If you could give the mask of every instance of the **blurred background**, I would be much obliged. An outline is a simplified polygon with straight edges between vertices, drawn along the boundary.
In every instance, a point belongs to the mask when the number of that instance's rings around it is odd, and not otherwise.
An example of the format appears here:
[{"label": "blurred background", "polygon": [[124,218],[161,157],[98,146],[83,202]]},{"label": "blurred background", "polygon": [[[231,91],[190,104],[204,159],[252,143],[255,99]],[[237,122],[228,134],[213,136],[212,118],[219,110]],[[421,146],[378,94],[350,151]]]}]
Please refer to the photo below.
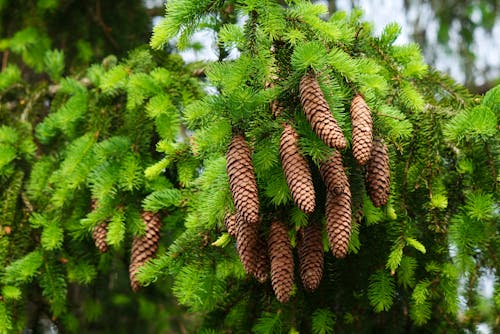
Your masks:
[{"label": "blurred background", "polygon": [[[0,0],[0,54],[3,68],[16,57],[36,69],[37,59],[44,56],[45,50],[55,47],[64,50],[66,61],[73,69],[83,67],[110,54],[122,55],[132,48],[148,43],[152,28],[164,14],[165,0],[122,0],[114,1],[92,0]],[[419,44],[429,64],[448,73],[476,93],[483,93],[497,83],[500,74],[500,2],[495,0],[322,0],[313,2],[325,4],[331,13],[337,10],[349,11],[357,7],[362,9],[367,20],[373,22],[375,31],[379,32],[387,23],[396,22],[403,28],[397,43],[415,42]],[[186,61],[219,59],[212,32],[208,29],[195,35],[193,49],[181,52]]]}]

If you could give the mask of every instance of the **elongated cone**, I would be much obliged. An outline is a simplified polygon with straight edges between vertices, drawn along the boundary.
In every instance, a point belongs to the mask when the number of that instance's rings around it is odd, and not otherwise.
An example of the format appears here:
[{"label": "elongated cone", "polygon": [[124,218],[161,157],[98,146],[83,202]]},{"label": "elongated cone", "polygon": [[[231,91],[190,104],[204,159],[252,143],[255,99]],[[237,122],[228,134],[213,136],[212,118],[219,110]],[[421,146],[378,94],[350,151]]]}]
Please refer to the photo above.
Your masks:
[{"label": "elongated cone", "polygon": [[280,155],[288,186],[293,197],[294,201],[301,210],[308,214],[312,213],[315,208],[315,192],[312,177],[308,163],[300,153],[298,145],[298,135],[294,129],[289,124],[285,124],[280,140]]},{"label": "elongated cone", "polygon": [[343,166],[342,159],[340,152],[336,150],[331,155],[326,161],[321,162],[320,167],[320,173],[328,191],[333,193],[339,195],[343,193],[345,188],[350,186]]},{"label": "elongated cone", "polygon": [[368,106],[362,96],[357,94],[352,101],[350,110],[352,126],[352,145],[353,155],[360,165],[364,165],[369,160],[372,147],[372,125],[373,127],[371,112]]},{"label": "elongated cone", "polygon": [[247,222],[257,224],[259,220],[259,202],[257,186],[250,155],[250,151],[244,137],[240,135],[235,135],[230,144],[226,155],[227,165],[227,171],[231,190],[234,202],[237,210]]},{"label": "elongated cone", "polygon": [[236,220],[236,214],[233,214],[227,213],[224,218],[224,223],[228,233],[230,236],[235,237],[237,234],[238,228]]},{"label": "elongated cone", "polygon": [[386,204],[390,193],[390,176],[389,159],[386,145],[380,140],[374,140],[371,157],[366,166],[366,185],[371,200],[377,208]]},{"label": "elongated cone", "polygon": [[294,263],[292,250],[285,225],[280,222],[276,221],[271,224],[268,240],[268,251],[270,259],[271,269],[271,281],[273,289],[277,298],[282,304],[289,300],[294,280]]},{"label": "elongated cone", "polygon": [[145,231],[144,235],[134,237],[132,247],[130,264],[129,269],[129,274],[132,290],[137,292],[141,286],[137,280],[136,275],[140,267],[155,256],[158,246],[160,237],[161,219],[159,215],[152,212],[144,211],[141,216],[145,226]]},{"label": "elongated cone", "polygon": [[269,261],[266,250],[266,242],[258,232],[259,224],[248,223],[244,219],[241,214],[237,213],[234,215],[230,215],[235,218],[235,224],[237,243],[237,250],[241,261],[246,272],[254,276],[261,284],[269,278]]},{"label": "elongated cone", "polygon": [[[108,245],[106,240],[107,234],[108,222],[102,222],[97,225],[94,228],[92,232],[92,236],[96,247],[102,253],[104,253],[108,251]],[[96,199],[92,199],[91,205],[91,209],[92,211],[96,210],[97,206],[97,201]]]},{"label": "elongated cone", "polygon": [[324,258],[322,235],[319,225],[310,223],[310,224],[300,231],[298,249],[301,279],[303,284],[306,289],[312,291],[316,289],[319,285],[323,274]]},{"label": "elongated cone", "polygon": [[326,229],[330,247],[334,256],[338,258],[342,258],[346,256],[351,232],[351,217],[352,213],[351,208],[351,193],[349,187],[345,187],[343,192],[337,195],[331,192],[327,192],[326,201]]},{"label": "elongated cone", "polygon": [[262,283],[268,280],[269,278],[270,265],[267,251],[266,242],[265,238],[260,233],[257,242],[257,258],[255,271],[254,276],[258,281]]},{"label": "elongated cone", "polygon": [[259,224],[249,223],[243,218],[242,214],[238,212],[236,215],[237,235],[237,250],[241,261],[246,272],[253,275],[257,274],[257,262],[259,257],[258,250],[258,241],[259,237],[258,232]]},{"label": "elongated cone", "polygon": [[305,114],[312,128],[315,132],[328,146],[339,149],[344,149],[346,146],[346,141],[342,131],[332,114],[330,108],[316,79],[313,75],[307,74],[301,79],[300,86],[300,99]]}]

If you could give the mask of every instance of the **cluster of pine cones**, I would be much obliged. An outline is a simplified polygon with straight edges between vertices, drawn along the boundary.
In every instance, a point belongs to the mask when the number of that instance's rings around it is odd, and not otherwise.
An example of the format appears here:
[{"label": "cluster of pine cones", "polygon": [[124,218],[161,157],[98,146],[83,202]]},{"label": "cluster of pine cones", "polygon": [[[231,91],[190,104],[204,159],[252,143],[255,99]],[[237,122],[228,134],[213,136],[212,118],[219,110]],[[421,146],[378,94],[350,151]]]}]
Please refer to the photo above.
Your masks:
[{"label": "cluster of pine cones", "polygon": [[[277,298],[281,302],[289,301],[294,281],[294,259],[287,228],[283,222],[275,221],[270,224],[267,243],[260,229],[259,199],[257,185],[253,169],[250,150],[242,134],[234,134],[226,155],[228,176],[236,213],[226,215],[225,224],[229,234],[236,237],[238,253],[245,270],[262,282],[268,279],[270,273],[272,285]],[[351,194],[349,181],[344,168],[340,151],[346,149],[347,143],[342,131],[331,112],[328,104],[314,75],[307,74],[300,80],[300,99],[304,113],[313,130],[324,143],[333,149],[331,156],[320,164],[319,170],[327,192],[325,207],[326,224],[325,228],[331,251],[336,258],[346,257],[351,231]],[[366,166],[366,188],[373,204],[377,207],[387,204],[390,186],[389,163],[387,148],[381,140],[373,140],[371,111],[361,95],[356,95],[352,101],[350,110],[352,126],[352,148],[353,154],[358,163]],[[280,154],[282,165],[289,189],[295,204],[306,214],[314,213],[316,206],[316,199],[312,176],[309,164],[300,152],[298,142],[299,136],[291,125],[284,123],[280,142]],[[321,226],[311,221],[308,226],[299,230],[297,246],[301,280],[306,289],[312,291],[319,286],[323,271],[323,247]],[[270,108],[280,108],[274,101]]]},{"label": "cluster of pine cones", "polygon": [[[136,275],[140,267],[155,256],[158,248],[160,236],[161,222],[161,218],[159,214],[147,211],[141,213],[141,217],[145,225],[145,230],[143,235],[134,237],[132,245],[130,262],[129,267],[129,275],[131,287],[135,292],[140,289],[140,285],[136,277]],[[108,231],[108,222],[102,222],[94,227],[92,235],[95,245],[102,254],[108,251],[108,244],[106,240]],[[91,206],[94,211],[97,205],[95,200],[93,200]]]}]

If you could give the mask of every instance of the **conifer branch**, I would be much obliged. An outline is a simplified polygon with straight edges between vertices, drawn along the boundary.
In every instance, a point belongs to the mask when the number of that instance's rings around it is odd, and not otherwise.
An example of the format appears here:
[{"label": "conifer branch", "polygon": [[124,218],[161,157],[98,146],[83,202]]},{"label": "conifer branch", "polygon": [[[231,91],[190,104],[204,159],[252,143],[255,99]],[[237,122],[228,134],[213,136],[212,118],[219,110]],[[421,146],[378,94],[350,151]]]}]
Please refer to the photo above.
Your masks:
[{"label": "conifer branch", "polygon": [[487,157],[488,164],[491,170],[491,171],[493,178],[494,181],[493,182],[494,186],[493,189],[496,190],[498,186],[498,181],[497,170],[495,166],[495,163],[493,159],[489,145],[487,141],[484,142],[484,147]]}]

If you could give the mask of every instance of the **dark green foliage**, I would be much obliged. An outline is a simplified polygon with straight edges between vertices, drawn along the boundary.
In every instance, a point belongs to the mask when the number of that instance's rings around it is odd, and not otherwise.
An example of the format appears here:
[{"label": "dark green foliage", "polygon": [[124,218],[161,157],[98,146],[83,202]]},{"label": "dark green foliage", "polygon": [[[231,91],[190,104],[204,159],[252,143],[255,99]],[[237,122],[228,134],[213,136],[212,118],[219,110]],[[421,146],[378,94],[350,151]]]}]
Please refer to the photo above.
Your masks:
[{"label": "dark green foliage", "polygon": [[[144,43],[149,37],[151,20],[146,13],[145,4],[140,0],[129,0],[114,2],[97,0],[83,1],[22,1],[0,1],[0,53],[11,62],[26,65],[39,73],[43,71],[53,79],[57,78],[65,68],[80,68],[111,53],[123,55],[129,50]],[[67,58],[66,63],[62,61],[62,52],[56,50],[63,50]]]}]

